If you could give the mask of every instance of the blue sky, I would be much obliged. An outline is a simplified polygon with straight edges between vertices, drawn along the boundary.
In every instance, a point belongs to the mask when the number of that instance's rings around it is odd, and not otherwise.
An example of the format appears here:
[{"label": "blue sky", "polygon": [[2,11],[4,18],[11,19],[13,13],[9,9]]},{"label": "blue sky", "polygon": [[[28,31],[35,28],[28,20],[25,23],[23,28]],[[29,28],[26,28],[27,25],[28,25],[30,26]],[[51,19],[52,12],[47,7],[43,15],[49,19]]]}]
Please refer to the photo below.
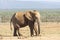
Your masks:
[{"label": "blue sky", "polygon": [[39,10],[39,8],[43,9],[47,9],[54,8],[52,9],[60,8],[60,0],[0,0],[0,9],[15,9],[28,8],[38,8]]}]

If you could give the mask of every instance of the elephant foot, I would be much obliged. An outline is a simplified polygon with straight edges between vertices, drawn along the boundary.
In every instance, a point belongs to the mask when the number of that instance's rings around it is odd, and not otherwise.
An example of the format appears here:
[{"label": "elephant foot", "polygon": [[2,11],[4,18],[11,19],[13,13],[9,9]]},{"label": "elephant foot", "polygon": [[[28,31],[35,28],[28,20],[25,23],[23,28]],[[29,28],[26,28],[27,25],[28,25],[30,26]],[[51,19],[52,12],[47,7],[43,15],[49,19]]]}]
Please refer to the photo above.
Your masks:
[{"label": "elephant foot", "polygon": [[19,36],[16,34],[14,35],[12,36]]},{"label": "elephant foot", "polygon": [[18,34],[18,36],[24,36],[22,34]]},{"label": "elephant foot", "polygon": [[30,36],[33,37],[33,36],[34,35]]},{"label": "elephant foot", "polygon": [[32,38],[34,35],[31,35]]},{"label": "elephant foot", "polygon": [[14,36],[18,36],[15,32],[13,35]]}]

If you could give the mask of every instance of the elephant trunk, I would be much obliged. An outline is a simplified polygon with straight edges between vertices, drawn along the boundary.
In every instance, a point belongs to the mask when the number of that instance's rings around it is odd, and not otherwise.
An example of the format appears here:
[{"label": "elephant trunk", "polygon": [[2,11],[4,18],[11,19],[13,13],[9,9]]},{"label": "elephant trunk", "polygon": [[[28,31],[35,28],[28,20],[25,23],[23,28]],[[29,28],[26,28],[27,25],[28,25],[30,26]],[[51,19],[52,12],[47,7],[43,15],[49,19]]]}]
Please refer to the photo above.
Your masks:
[{"label": "elephant trunk", "polygon": [[37,19],[38,27],[38,34],[40,34],[40,18]]}]

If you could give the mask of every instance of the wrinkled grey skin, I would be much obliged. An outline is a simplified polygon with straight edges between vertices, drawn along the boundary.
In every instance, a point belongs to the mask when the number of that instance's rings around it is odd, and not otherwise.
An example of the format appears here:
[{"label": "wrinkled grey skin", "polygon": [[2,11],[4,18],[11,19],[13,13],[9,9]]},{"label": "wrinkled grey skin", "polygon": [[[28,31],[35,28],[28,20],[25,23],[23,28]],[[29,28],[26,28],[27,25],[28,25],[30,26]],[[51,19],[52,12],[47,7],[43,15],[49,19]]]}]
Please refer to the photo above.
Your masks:
[{"label": "wrinkled grey skin", "polygon": [[[19,28],[22,28],[28,25],[29,25],[31,36],[35,36],[34,35],[33,31],[35,31],[36,36],[40,34],[40,15],[38,11],[34,10],[30,11],[22,12],[18,12],[16,13],[12,16],[10,23],[10,27],[12,22],[14,29],[13,36],[22,36],[21,35],[19,31]],[[37,29],[37,27],[38,27],[38,28]],[[11,29],[12,29],[12,28],[11,27]],[[18,32],[18,35],[17,34]]]}]

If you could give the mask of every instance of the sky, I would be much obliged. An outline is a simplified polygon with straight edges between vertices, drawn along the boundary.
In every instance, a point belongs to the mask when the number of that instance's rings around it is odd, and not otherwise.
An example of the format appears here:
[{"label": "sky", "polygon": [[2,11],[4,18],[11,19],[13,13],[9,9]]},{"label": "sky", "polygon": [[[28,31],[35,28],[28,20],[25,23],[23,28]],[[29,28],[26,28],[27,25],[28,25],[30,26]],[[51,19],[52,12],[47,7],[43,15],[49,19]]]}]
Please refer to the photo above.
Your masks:
[{"label": "sky", "polygon": [[[56,2],[60,2],[60,0],[7,0],[10,1],[45,1]],[[0,0],[1,1],[8,1],[6,0]]]},{"label": "sky", "polygon": [[43,9],[55,9],[60,8],[60,0],[0,0],[0,9],[20,9],[25,8],[30,9],[28,8],[33,8],[40,9],[38,8]]},{"label": "sky", "polygon": [[45,1],[56,2],[60,2],[60,0],[15,0],[18,1]]}]

